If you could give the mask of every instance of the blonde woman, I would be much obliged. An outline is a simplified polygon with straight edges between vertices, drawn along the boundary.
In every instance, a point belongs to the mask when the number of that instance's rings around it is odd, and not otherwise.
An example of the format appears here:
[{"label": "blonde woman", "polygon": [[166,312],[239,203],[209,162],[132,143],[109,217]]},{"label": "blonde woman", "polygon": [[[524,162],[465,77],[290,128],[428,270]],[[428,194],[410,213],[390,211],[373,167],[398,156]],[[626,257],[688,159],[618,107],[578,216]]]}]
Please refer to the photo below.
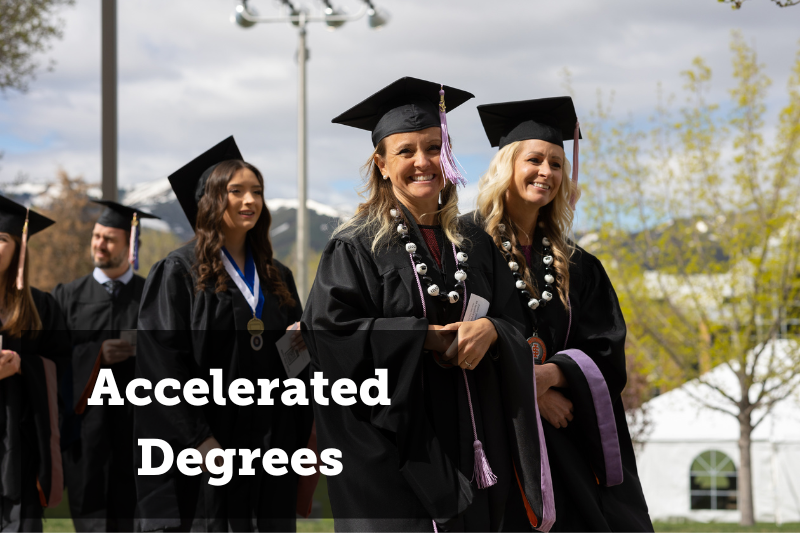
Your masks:
[{"label": "blonde woman", "polygon": [[625,345],[626,327],[615,292],[599,260],[569,240],[577,192],[577,171],[570,180],[570,165],[564,150],[564,139],[573,139],[576,166],[579,131],[574,105],[568,96],[479,106],[478,110],[490,143],[500,148],[480,182],[476,216],[505,257],[517,296],[512,306],[524,312],[524,329],[536,367],[536,385],[552,474],[556,511],[555,531],[653,531],[640,485],[620,393],[626,384]]},{"label": "blonde woman", "polygon": [[366,165],[365,201],[352,219],[337,231],[324,250],[303,318],[304,337],[312,355],[312,371],[321,371],[328,382],[346,378],[358,385],[369,379],[385,379],[387,397],[380,403],[359,401],[314,403],[320,448],[341,450],[342,472],[327,479],[337,531],[430,531],[439,528],[462,531],[529,530],[534,526],[547,530],[551,510],[546,458],[540,457],[538,417],[527,408],[536,404],[532,384],[533,366],[527,345],[516,326],[520,313],[514,306],[513,278],[486,234],[472,222],[458,222],[457,185],[462,179],[452,163],[445,114],[473,96],[469,93],[423,80],[403,77],[336,118],[333,122],[371,131],[374,149]]},{"label": "blonde woman", "polygon": [[62,497],[63,481],[58,422],[57,364],[69,363],[69,338],[63,318],[53,297],[30,286],[28,279],[27,238],[52,225],[53,221],[7,198],[0,196],[0,334],[2,341],[0,356],[0,461],[0,531],[42,531],[43,508],[57,506]]}]

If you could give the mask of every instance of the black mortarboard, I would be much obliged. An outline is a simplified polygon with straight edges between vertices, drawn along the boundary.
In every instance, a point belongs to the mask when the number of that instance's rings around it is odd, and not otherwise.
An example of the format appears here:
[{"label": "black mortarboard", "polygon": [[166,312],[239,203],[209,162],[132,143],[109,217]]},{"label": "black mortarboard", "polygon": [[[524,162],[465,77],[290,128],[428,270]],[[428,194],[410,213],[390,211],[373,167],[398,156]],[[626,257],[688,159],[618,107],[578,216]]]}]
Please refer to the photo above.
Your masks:
[{"label": "black mortarboard", "polygon": [[492,146],[503,147],[513,142],[534,139],[546,141],[563,147],[563,141],[573,139],[577,121],[577,115],[571,97],[564,96],[531,100],[479,105],[477,108],[486,133]]},{"label": "black mortarboard", "polygon": [[138,219],[147,218],[159,219],[159,217],[132,207],[126,206],[113,201],[101,200],[90,200],[93,202],[107,207],[102,213],[97,221],[97,223],[103,226],[125,230],[127,231],[131,229],[134,214],[136,214]]},{"label": "black mortarboard", "polygon": [[18,237],[22,237],[25,223],[27,215],[28,221],[28,236],[31,236],[47,228],[55,223],[54,221],[33,211],[29,211],[26,207],[3,196],[0,196],[0,232],[7,233]]},{"label": "black mortarboard", "polygon": [[169,176],[169,181],[184,212],[193,228],[195,227],[197,214],[197,205],[204,193],[206,182],[216,166],[223,161],[232,160],[244,160],[235,142],[234,137],[230,136],[202,154]]},{"label": "black mortarboard", "polygon": [[471,93],[447,86],[411,77],[404,77],[387,86],[332,120],[331,122],[371,131],[373,146],[377,146],[381,140],[391,134],[417,131],[431,127],[440,127],[441,123],[439,113],[440,89],[444,89],[446,109],[449,112],[475,96]]}]

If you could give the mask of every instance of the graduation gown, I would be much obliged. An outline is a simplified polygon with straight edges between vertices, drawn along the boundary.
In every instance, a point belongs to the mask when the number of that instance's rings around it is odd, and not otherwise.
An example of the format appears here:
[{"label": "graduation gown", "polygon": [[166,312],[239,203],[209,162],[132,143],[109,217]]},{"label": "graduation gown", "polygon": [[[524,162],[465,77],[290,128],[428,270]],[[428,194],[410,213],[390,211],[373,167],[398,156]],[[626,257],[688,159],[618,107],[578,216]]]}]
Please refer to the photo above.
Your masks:
[{"label": "graduation gown", "polygon": [[[145,286],[139,316],[136,376],[150,380],[153,386],[163,378],[177,379],[182,385],[191,378],[200,378],[212,385],[209,369],[222,369],[224,395],[231,382],[238,378],[248,378],[255,387],[254,401],[259,395],[258,379],[287,379],[275,343],[301,315],[300,302],[291,271],[275,260],[276,266],[297,303],[294,307],[279,306],[277,298],[266,290],[262,317],[265,327],[263,348],[259,351],[252,350],[246,326],[253,314],[245,298],[231,280],[226,291],[216,293],[213,283],[204,292],[196,292],[192,266],[196,260],[192,241],[152,267]],[[167,473],[157,476],[135,475],[141,528],[146,531],[168,528],[215,531],[294,530],[298,477],[291,468],[286,475],[274,477],[266,474],[258,460],[253,463],[255,476],[238,476],[241,461],[237,454],[232,481],[222,486],[208,485],[208,474],[193,477],[180,474],[175,463]],[[194,448],[213,435],[224,449],[283,449],[290,457],[294,451],[307,446],[313,418],[310,406],[286,406],[280,400],[282,386],[271,393],[276,405],[237,406],[228,398],[225,406],[217,405],[210,394],[206,406],[192,406],[182,399],[178,405],[167,407],[156,401],[134,409],[134,438],[161,439],[170,444],[176,457],[183,449]],[[142,447],[136,446],[136,467],[142,466]],[[161,465],[163,455],[154,452],[153,465]],[[297,377],[307,381],[307,368]]]},{"label": "graduation gown", "polygon": [[[423,347],[429,323],[443,325],[459,321],[465,301],[453,305],[425,296],[425,312],[410,257],[399,240],[373,254],[369,232],[360,229],[337,234],[325,247],[302,321],[306,341],[312,355],[312,371],[321,371],[330,382],[345,377],[358,383],[375,376],[375,369],[387,369],[391,405],[369,407],[360,401],[348,408],[331,401],[326,407],[314,402],[319,447],[341,449],[343,472],[327,479],[336,530],[431,531],[434,518],[440,531],[531,530],[531,524],[542,522],[542,467],[532,389],[533,366],[527,345],[514,322],[520,311],[514,307],[513,282],[504,261],[485,233],[475,225],[467,224],[459,230],[470,242],[461,250],[468,253],[470,269],[466,283],[467,295],[478,294],[491,302],[488,315],[499,335],[496,344],[475,369],[463,373],[460,368],[443,368]],[[415,223],[407,227],[434,283],[447,293],[454,288],[455,259],[451,245],[445,240],[439,270]],[[495,486],[479,490],[472,481],[474,464],[473,433],[464,376],[468,379],[477,433],[498,482]]]},{"label": "graduation gown", "polygon": [[14,338],[3,332],[3,349],[16,351],[20,356],[22,373],[0,380],[0,531],[42,531],[42,508],[59,505],[63,490],[63,474],[59,441],[59,430],[58,368],[69,362],[69,335],[62,316],[54,299],[47,293],[31,288],[33,299],[42,323],[42,330],[35,335],[26,332],[21,338]]},{"label": "graduation gown", "polygon": [[[103,341],[110,339],[119,339],[121,330],[136,330],[139,307],[145,279],[137,275],[119,288],[116,297],[112,297],[101,283],[90,274],[66,284],[58,284],[53,293],[63,312],[72,338],[72,356],[71,375],[65,379],[64,388],[70,398],[70,412],[65,418],[62,442],[71,513],[77,529],[84,531],[132,531],[136,499],[133,466],[133,406],[127,403],[121,406],[87,406],[86,401],[91,394],[101,364],[100,353]],[[135,356],[110,366],[118,389],[123,392],[134,376]]]},{"label": "graduation gown", "polygon": [[[536,328],[546,347],[545,364],[557,364],[564,374],[570,386],[558,390],[573,402],[574,418],[566,427],[558,429],[542,419],[553,481],[557,518],[552,531],[653,531],[638,475],[635,458],[621,396],[627,380],[624,350],[626,327],[615,291],[600,261],[578,246],[571,258],[569,299],[572,309],[572,318],[556,293],[551,301],[536,311],[536,325],[523,297],[518,296],[514,305],[524,310],[525,323],[524,336],[529,337]],[[544,277],[542,244],[532,246],[532,276],[541,284]],[[532,241],[540,244],[543,236],[538,226]]]}]

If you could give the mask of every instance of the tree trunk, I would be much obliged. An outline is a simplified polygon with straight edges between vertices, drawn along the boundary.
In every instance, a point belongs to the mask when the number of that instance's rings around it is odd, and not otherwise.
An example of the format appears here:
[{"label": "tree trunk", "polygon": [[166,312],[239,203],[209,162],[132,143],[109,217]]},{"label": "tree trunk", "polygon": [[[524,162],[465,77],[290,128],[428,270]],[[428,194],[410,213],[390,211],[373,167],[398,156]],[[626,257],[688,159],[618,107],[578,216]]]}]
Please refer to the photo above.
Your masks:
[{"label": "tree trunk", "polygon": [[740,466],[738,476],[738,506],[741,514],[740,525],[745,526],[751,526],[755,525],[754,514],[751,459],[751,435],[752,429],[749,409],[739,414],[740,432],[740,437],[738,441],[740,456]]}]

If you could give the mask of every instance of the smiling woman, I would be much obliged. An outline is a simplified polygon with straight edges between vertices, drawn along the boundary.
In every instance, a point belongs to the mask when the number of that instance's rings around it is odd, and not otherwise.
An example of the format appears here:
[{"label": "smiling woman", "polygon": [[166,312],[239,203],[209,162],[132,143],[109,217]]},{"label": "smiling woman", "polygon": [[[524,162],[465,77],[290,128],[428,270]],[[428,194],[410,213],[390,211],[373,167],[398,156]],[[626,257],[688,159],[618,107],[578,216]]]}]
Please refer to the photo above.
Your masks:
[{"label": "smiling woman", "polygon": [[[239,378],[271,380],[287,377],[275,343],[299,320],[302,311],[291,271],[274,258],[269,234],[271,217],[263,198],[263,178],[257,168],[245,162],[231,136],[171,175],[169,180],[196,234],[195,239],[154,265],[146,282],[140,310],[137,349],[137,377],[156,383],[168,377],[182,386],[193,380],[210,380],[211,369],[217,369],[226,388]],[[298,502],[298,475],[292,472],[282,477],[236,475],[223,487],[208,486],[208,473],[187,479],[174,465],[161,476],[136,476],[139,512],[148,531],[168,528],[247,531],[294,530],[296,511],[305,514],[311,502]],[[156,402],[135,407],[135,438],[158,438],[176,449],[196,448],[204,458],[220,449],[282,448],[287,454],[308,446],[312,424],[311,407],[300,405],[192,405],[184,403],[168,407]],[[303,349],[299,332],[294,338],[294,350]],[[308,383],[307,368],[294,377]]]}]

